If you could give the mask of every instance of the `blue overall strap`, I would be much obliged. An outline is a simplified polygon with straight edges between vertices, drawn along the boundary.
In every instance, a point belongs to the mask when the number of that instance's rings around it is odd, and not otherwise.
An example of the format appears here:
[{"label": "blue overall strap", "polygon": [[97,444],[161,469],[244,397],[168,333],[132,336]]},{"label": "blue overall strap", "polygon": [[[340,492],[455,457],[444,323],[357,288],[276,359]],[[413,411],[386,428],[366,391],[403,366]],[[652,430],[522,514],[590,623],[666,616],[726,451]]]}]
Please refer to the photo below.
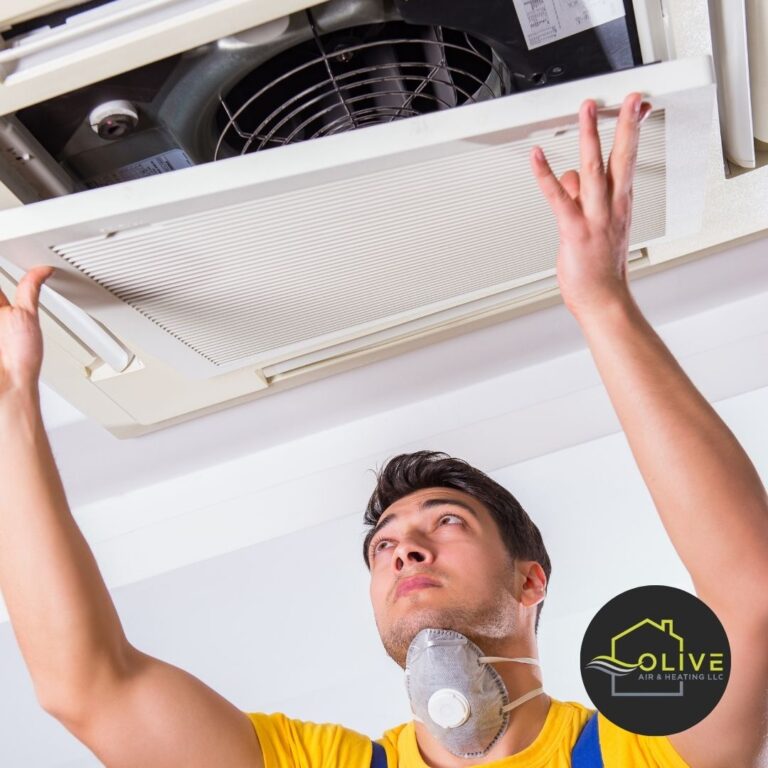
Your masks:
[{"label": "blue overall strap", "polygon": [[603,763],[600,749],[598,727],[597,712],[595,712],[586,723],[572,751],[572,768],[603,768]]},{"label": "blue overall strap", "polygon": [[371,768],[387,768],[387,758],[385,750],[383,746],[375,742],[371,742],[373,747],[371,762]]}]

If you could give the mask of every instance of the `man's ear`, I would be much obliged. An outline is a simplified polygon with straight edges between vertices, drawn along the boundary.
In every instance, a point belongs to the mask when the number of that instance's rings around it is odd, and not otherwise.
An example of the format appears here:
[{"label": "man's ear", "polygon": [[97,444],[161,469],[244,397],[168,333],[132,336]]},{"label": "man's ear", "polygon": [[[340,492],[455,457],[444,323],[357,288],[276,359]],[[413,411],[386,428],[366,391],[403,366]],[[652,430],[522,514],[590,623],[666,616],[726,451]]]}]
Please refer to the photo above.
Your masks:
[{"label": "man's ear", "polygon": [[547,586],[547,578],[543,569],[539,563],[535,561],[518,561],[517,569],[522,578],[520,601],[527,607],[532,607],[537,605],[545,599]]}]

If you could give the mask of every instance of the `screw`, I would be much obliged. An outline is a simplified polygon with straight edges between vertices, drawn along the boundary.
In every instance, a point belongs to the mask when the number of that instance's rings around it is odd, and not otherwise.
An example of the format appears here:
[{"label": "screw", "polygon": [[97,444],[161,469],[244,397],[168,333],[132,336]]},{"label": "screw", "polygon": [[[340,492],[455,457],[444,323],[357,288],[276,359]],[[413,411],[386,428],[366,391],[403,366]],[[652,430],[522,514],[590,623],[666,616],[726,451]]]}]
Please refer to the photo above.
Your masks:
[{"label": "screw", "polygon": [[350,51],[341,47],[336,49],[341,51],[335,56],[335,60],[340,63],[346,63],[350,61],[353,57],[353,53]]}]

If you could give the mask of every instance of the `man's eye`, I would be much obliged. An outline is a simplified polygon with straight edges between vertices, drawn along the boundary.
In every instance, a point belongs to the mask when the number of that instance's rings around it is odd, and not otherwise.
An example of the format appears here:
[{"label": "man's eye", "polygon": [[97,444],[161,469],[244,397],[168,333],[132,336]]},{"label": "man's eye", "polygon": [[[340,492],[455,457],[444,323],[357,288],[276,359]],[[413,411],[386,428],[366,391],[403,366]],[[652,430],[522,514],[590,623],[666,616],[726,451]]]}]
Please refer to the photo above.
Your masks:
[{"label": "man's eye", "polygon": [[382,539],[372,544],[371,549],[372,554],[376,554],[380,550],[380,546],[381,544],[390,543],[388,539]]},{"label": "man's eye", "polygon": [[[374,555],[381,550],[381,545],[383,544],[392,543],[392,541],[388,539],[381,539],[371,544],[371,554]],[[441,525],[444,519],[453,518],[461,524],[463,524],[463,518],[455,514],[444,514],[439,518],[439,522]]]}]

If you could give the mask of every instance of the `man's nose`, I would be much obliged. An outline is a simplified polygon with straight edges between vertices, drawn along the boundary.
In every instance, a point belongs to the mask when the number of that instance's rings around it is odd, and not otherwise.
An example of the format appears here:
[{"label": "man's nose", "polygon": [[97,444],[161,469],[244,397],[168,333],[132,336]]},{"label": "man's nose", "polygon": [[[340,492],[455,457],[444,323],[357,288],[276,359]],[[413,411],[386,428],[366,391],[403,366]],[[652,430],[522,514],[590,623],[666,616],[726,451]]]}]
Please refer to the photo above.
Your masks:
[{"label": "man's nose", "polygon": [[427,543],[418,539],[409,537],[401,540],[395,550],[392,562],[396,571],[402,571],[405,567],[432,561],[434,558],[434,554]]}]

